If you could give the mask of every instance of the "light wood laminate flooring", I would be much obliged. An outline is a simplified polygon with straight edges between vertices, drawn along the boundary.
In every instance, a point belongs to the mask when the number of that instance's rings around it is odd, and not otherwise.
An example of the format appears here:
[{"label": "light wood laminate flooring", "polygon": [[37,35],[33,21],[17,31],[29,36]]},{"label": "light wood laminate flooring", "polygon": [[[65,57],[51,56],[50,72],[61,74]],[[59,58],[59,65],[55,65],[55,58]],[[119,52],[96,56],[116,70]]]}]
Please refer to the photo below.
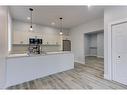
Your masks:
[{"label": "light wood laminate flooring", "polygon": [[127,86],[124,85],[116,82],[107,80],[103,78],[104,72],[104,64],[103,59],[94,57],[86,57],[86,62],[85,66],[84,64],[75,63],[75,68],[70,70],[59,73],[42,78],[41,78],[27,82],[7,88],[8,89],[82,89],[80,90],[87,89],[127,89]]}]

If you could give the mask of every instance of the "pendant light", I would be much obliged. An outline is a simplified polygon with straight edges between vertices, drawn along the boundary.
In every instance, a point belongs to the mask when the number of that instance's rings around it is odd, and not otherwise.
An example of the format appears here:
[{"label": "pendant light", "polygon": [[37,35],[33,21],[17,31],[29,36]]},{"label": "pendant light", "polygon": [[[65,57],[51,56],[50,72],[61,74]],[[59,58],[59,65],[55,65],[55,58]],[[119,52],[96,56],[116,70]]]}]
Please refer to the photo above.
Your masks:
[{"label": "pendant light", "polygon": [[33,10],[34,9],[30,8],[29,9],[31,13],[31,17],[30,26],[30,31],[33,31],[32,20],[32,14]]},{"label": "pendant light", "polygon": [[63,19],[62,17],[58,18],[60,19],[60,35],[64,34],[63,33],[63,27],[62,23]]}]

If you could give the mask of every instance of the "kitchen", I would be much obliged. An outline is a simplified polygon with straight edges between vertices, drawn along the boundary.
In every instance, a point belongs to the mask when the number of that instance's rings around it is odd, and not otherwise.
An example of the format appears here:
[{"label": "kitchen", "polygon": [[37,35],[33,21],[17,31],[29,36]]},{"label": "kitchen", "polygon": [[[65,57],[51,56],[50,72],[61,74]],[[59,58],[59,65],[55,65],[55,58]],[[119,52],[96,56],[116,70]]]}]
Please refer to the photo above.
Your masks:
[{"label": "kitchen", "polygon": [[[63,25],[64,20],[62,17],[56,18],[56,22],[51,22],[51,25],[49,26],[38,24],[33,23],[36,22],[35,18],[34,18],[36,13],[39,13],[39,10],[41,10],[41,7],[29,8],[31,7],[10,7],[10,13],[8,16],[8,21],[10,22],[8,26],[8,30],[9,28],[10,30],[8,34],[8,42],[9,49],[8,47],[9,54],[6,60],[7,66],[6,64],[7,69],[6,76],[6,86],[4,87],[7,87],[18,84],[28,81],[43,77],[60,72],[75,68],[74,67],[74,56],[71,52],[71,44],[69,36],[69,29],[65,28],[65,30],[62,25]],[[22,16],[23,21],[19,20],[21,13],[18,17],[17,15],[17,9],[20,10],[24,11],[26,18],[23,18]],[[42,14],[38,14],[38,16],[40,15],[44,15]],[[37,10],[38,8],[38,12],[36,12]],[[67,40],[67,45],[66,43]]]}]

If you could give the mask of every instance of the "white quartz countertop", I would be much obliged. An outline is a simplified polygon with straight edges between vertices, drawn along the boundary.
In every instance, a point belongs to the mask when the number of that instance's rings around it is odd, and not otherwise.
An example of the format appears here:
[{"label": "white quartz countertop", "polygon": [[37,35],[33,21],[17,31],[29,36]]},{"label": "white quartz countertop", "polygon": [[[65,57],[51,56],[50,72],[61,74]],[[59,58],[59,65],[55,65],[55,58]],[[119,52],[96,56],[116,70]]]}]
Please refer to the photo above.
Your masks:
[{"label": "white quartz countertop", "polygon": [[29,54],[25,53],[21,54],[10,54],[5,58],[10,58],[23,57],[29,57],[40,56],[53,55],[59,54],[63,54],[72,53],[69,51],[61,51],[59,52],[48,52],[40,54]]}]

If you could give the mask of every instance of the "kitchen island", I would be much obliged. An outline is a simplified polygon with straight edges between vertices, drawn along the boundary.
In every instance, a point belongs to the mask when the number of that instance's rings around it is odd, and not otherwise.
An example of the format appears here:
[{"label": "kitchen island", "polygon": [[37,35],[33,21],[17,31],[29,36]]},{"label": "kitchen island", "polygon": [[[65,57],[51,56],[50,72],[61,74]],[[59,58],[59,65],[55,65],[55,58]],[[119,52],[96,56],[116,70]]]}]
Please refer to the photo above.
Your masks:
[{"label": "kitchen island", "polygon": [[6,72],[6,87],[7,87],[18,84],[29,81],[39,78],[40,78],[53,74],[68,70],[73,69],[74,67],[74,57],[72,53],[70,52],[48,52],[45,54],[34,55],[22,54],[13,54],[8,56],[6,60],[7,61],[6,64],[7,71]]}]

